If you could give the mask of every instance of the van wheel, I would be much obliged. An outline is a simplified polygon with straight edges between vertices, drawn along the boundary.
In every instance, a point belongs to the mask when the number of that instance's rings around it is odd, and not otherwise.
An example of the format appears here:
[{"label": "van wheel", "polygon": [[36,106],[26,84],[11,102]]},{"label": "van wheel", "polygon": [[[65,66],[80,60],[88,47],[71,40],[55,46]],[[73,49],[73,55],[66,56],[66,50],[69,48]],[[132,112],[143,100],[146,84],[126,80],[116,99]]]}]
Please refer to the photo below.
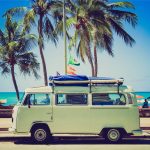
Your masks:
[{"label": "van wheel", "polygon": [[122,139],[122,135],[120,131],[121,130],[115,129],[108,129],[106,132],[105,138],[107,142],[112,143],[117,143]]},{"label": "van wheel", "polygon": [[41,126],[33,128],[31,132],[31,136],[34,142],[37,143],[41,144],[46,143],[48,142],[48,138],[50,135],[49,130],[45,127],[39,127]]}]

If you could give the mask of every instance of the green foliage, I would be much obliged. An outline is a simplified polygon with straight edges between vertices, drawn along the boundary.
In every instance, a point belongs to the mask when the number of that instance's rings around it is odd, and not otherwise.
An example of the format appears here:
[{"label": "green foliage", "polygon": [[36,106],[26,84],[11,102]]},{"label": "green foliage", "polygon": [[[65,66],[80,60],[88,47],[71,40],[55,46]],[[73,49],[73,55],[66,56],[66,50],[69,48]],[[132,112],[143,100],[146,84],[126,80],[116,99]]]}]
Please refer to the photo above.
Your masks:
[{"label": "green foliage", "polygon": [[48,85],[47,74],[47,72],[45,60],[43,52],[44,46],[44,40],[47,39],[49,40],[50,39],[56,46],[58,38],[56,33],[54,30],[54,23],[61,19],[60,11],[62,11],[62,3],[61,1],[49,0],[36,0],[32,1],[32,8],[28,10],[29,11],[25,14],[24,21],[25,31],[30,32],[33,26],[34,28],[36,24],[37,25],[38,37],[38,43],[41,59],[42,60],[44,79],[45,85]]},{"label": "green foliage", "polygon": [[[137,18],[136,14],[131,12],[131,9],[135,9],[134,5],[129,2],[117,2],[111,3],[107,0],[67,0],[65,5],[66,9],[66,25],[67,31],[66,31],[69,42],[69,49],[75,48],[78,55],[84,63],[87,57],[92,69],[94,66],[95,74],[92,70],[92,75],[96,75],[98,63],[97,60],[97,53],[98,49],[105,50],[109,55],[114,56],[114,51],[112,50],[114,38],[113,37],[114,33],[121,37],[126,44],[132,47],[135,41],[124,28],[124,23],[128,23],[133,27],[135,27],[137,23]],[[18,14],[26,13],[24,17],[24,28],[22,34],[26,34],[26,32],[30,32],[32,28],[37,24],[38,37],[37,39],[39,47],[42,60],[43,64],[45,62],[44,57],[42,50],[44,49],[44,39],[50,39],[56,46],[58,39],[58,35],[62,35],[63,31],[63,20],[62,22],[63,14],[63,1],[53,0],[32,0],[32,8],[30,9],[23,7],[12,9],[6,12],[4,16],[7,16],[8,19],[6,23],[7,35],[7,40],[0,29],[0,43],[3,44],[9,43],[6,47],[10,50],[14,48],[20,46],[15,41],[11,43],[10,42],[10,39],[15,38],[14,36],[17,32],[13,30],[17,25],[18,31],[20,28],[17,23],[12,23],[11,18],[13,16],[17,13]],[[31,50],[31,42],[26,41],[25,48],[27,47]],[[74,33],[72,35],[68,34],[71,29]],[[34,43],[35,37],[29,39]],[[46,74],[46,69],[43,73]],[[95,63],[95,66],[92,64]]]},{"label": "green foliage", "polygon": [[111,9],[116,8],[130,8],[135,9],[134,5],[132,3],[128,2],[117,2],[113,3],[107,5],[111,7]]},{"label": "green foliage", "polygon": [[11,73],[10,71],[12,66],[18,66],[20,69],[21,73],[22,73],[25,75],[30,75],[32,72],[37,79],[39,77],[37,72],[39,69],[39,64],[37,60],[35,55],[31,52],[30,51],[37,42],[35,35],[31,34],[24,34],[23,30],[23,26],[22,29],[17,27],[20,26],[16,23],[18,22],[12,22],[12,21],[9,16],[8,18],[6,15],[6,22],[10,22],[7,24],[11,30],[8,30],[8,27],[6,26],[7,29],[6,32],[4,32],[0,30],[0,67],[1,73],[6,75]]},{"label": "green foliage", "polygon": [[26,7],[19,7],[15,8],[12,8],[7,11],[6,12],[3,16],[5,17],[9,15],[14,16],[16,15],[21,16],[25,13],[26,13],[27,9]]},{"label": "green foliage", "polygon": [[24,25],[25,31],[29,32],[31,29],[31,25],[35,25],[35,19],[36,15],[34,9],[29,10],[25,15],[24,18]]},{"label": "green foliage", "polygon": [[114,53],[112,49],[113,43],[113,32],[114,32],[123,39],[126,44],[130,46],[132,46],[135,42],[135,41],[125,30],[123,26],[124,21],[125,22],[129,23],[132,27],[135,27],[137,23],[137,15],[129,11],[126,10],[130,9],[134,9],[134,5],[129,2],[119,2],[109,3],[109,1],[101,0],[77,0],[75,1],[71,0],[67,0],[67,9],[66,7],[67,13],[67,27],[75,27],[74,34],[70,39],[70,41],[69,48],[76,47],[77,44],[77,55],[81,57],[82,61],[85,62],[85,58],[87,57],[92,67],[93,63],[92,61],[94,61],[95,65],[95,73],[91,74],[95,76],[97,75],[97,69],[98,64],[97,59],[97,48],[100,49],[105,50],[109,55],[114,56]]}]

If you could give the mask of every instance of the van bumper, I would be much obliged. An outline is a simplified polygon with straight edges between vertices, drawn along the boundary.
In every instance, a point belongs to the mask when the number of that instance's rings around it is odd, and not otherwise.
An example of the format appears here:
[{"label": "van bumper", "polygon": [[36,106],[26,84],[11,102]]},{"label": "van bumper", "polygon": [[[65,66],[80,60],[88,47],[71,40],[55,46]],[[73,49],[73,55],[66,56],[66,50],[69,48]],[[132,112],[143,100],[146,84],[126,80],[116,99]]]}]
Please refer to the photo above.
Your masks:
[{"label": "van bumper", "polygon": [[8,129],[8,131],[12,133],[16,133],[16,129],[11,127],[11,128]]},{"label": "van bumper", "polygon": [[144,133],[143,132],[140,128],[139,130],[133,130],[132,133],[134,136],[140,136]]},{"label": "van bumper", "polygon": [[21,132],[17,132],[17,130],[16,129],[11,127],[11,128],[8,129],[9,132],[14,134],[15,137],[30,137],[32,135],[29,133],[24,132],[26,133],[22,132],[24,133]]}]

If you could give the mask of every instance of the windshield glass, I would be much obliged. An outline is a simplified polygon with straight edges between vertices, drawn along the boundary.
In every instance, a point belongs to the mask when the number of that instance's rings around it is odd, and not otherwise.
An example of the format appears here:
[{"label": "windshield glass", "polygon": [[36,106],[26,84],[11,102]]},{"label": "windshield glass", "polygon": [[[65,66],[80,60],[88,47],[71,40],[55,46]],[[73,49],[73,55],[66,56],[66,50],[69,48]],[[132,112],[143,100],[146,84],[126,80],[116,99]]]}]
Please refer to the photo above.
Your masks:
[{"label": "windshield glass", "polygon": [[22,102],[24,98],[25,94],[25,92],[20,92],[19,95],[20,93],[20,97],[19,102],[18,100],[16,105],[20,105]]},{"label": "windshield glass", "polygon": [[17,104],[21,104],[25,96],[25,92],[23,92],[20,97],[21,97]]}]

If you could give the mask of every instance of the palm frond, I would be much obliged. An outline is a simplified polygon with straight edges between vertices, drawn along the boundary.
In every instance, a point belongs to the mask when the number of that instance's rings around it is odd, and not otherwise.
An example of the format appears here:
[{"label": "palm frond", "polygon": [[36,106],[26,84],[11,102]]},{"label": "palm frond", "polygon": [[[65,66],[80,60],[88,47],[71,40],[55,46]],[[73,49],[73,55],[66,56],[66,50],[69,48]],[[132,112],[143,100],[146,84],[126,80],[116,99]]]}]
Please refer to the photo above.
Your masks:
[{"label": "palm frond", "polygon": [[20,16],[24,15],[27,10],[27,7],[15,7],[17,8],[12,8],[6,11],[4,15],[2,16],[6,17],[8,15],[14,16],[15,15]]},{"label": "palm frond", "polygon": [[129,45],[132,46],[133,44],[134,42],[135,44],[135,41],[123,28],[120,24],[121,23],[116,21],[111,18],[109,19],[110,23],[117,34],[118,35],[123,38],[124,42]]},{"label": "palm frond", "polygon": [[107,52],[108,52],[109,55],[114,56],[114,54],[112,48],[112,46],[113,42],[112,44],[113,39],[112,36],[105,34],[102,35],[101,43],[101,47]]},{"label": "palm frond", "polygon": [[4,36],[5,32],[4,34],[3,32],[0,28],[0,45],[5,45],[6,43],[5,38],[5,34]]},{"label": "palm frond", "polygon": [[94,10],[89,10],[88,14],[89,16],[90,18],[91,16],[91,20],[93,18],[98,19],[102,21],[105,19],[105,15],[104,17],[105,14],[103,10],[98,10],[92,9]]},{"label": "palm frond", "polygon": [[57,23],[55,29],[55,33],[59,35],[62,35],[63,33],[63,21],[61,21]]},{"label": "palm frond", "polygon": [[[78,5],[74,2],[71,0],[67,0],[67,5],[66,3],[67,8],[69,12],[73,12],[74,9],[75,11],[78,7]],[[68,9],[68,8],[69,8],[70,9]]]},{"label": "palm frond", "polygon": [[66,20],[66,27],[69,28],[73,25],[77,24],[77,20],[76,17],[72,17]]},{"label": "palm frond", "polygon": [[20,44],[16,41],[12,41],[8,43],[8,46],[9,52],[15,51],[15,48]]},{"label": "palm frond", "polygon": [[116,2],[114,3],[108,4],[108,5],[111,9],[114,8],[119,8],[117,7],[124,8],[130,8],[135,9],[134,5],[132,3],[128,2]]},{"label": "palm frond", "polygon": [[47,38],[51,40],[55,45],[57,44],[57,40],[58,40],[56,32],[55,33],[54,28],[49,18],[47,17],[45,17],[44,24],[44,28],[43,29],[45,34]]},{"label": "palm frond", "polygon": [[34,34],[27,34],[29,35],[24,35],[23,37],[19,39],[19,44],[16,50],[15,51],[16,55],[20,55],[22,53],[32,50],[37,44],[38,39],[37,38]]},{"label": "palm frond", "polygon": [[30,31],[32,25],[35,25],[35,19],[36,15],[34,9],[29,10],[25,15],[24,18],[24,30],[28,32]]},{"label": "palm frond", "polygon": [[18,64],[20,71],[23,75],[29,75],[29,77],[32,73],[38,80],[39,76],[38,73],[37,73],[39,69],[39,64],[37,60],[35,55],[31,52],[27,52],[29,53],[25,53],[21,55],[20,55],[19,59]]},{"label": "palm frond", "polygon": [[10,68],[6,62],[1,62],[0,60],[0,70],[2,75],[6,75],[10,74]]},{"label": "palm frond", "polygon": [[82,62],[85,63],[85,62],[86,52],[85,54],[86,49],[85,45],[82,40],[80,40],[77,48],[77,57],[81,58]]},{"label": "palm frond", "polygon": [[78,37],[77,39],[78,35],[76,31],[73,36],[69,39],[69,44],[68,48],[71,49],[71,48],[76,46],[77,41]]},{"label": "palm frond", "polygon": [[121,19],[126,21],[134,27],[137,25],[137,16],[133,13],[125,11],[117,10],[110,10],[111,14],[115,16],[113,17],[117,17],[117,19]]}]

